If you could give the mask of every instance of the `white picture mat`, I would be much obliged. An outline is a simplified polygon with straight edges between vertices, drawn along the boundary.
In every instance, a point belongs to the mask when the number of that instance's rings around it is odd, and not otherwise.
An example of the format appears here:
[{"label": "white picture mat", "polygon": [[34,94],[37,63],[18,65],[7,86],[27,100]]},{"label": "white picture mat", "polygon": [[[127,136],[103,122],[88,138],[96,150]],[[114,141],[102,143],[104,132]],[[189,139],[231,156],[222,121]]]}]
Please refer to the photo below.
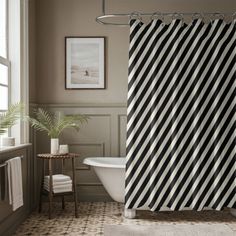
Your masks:
[{"label": "white picture mat", "polygon": [[[103,38],[66,38],[66,88],[73,89],[88,89],[105,88],[105,73],[104,69],[105,65],[104,66],[105,61],[104,50],[104,44],[105,39]],[[73,58],[78,52],[78,54],[81,52],[73,51],[74,50],[72,49],[76,47],[76,44],[78,48],[83,46],[89,48],[90,44],[92,46],[90,48],[93,48],[93,45],[98,48],[98,79],[98,83],[93,83],[91,84],[84,82],[84,84],[80,83],[74,83],[73,80],[72,76]],[[91,63],[93,63],[94,59],[92,57],[91,59]],[[78,58],[79,60],[79,55]]]}]

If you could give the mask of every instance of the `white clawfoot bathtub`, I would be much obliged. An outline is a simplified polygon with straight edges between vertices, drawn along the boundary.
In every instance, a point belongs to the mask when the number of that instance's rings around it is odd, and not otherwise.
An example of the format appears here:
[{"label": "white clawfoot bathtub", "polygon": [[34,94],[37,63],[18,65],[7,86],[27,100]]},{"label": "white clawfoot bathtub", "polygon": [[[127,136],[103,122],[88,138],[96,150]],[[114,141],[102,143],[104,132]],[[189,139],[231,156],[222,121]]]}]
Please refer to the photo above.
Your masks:
[{"label": "white clawfoot bathtub", "polygon": [[[93,167],[98,177],[103,184],[105,188],[108,193],[112,198],[114,200],[118,202],[124,203],[125,195],[125,158],[123,157],[88,157],[90,158],[86,158],[83,162],[85,164]],[[126,209],[125,207],[124,213],[125,217],[130,218],[135,218],[136,214],[136,210],[134,209]],[[230,209],[232,215],[236,216],[236,210],[234,209]],[[143,210],[149,208],[144,206],[144,207],[137,209]],[[169,209],[167,208],[163,208],[160,210],[164,210],[169,211]],[[191,210],[188,208],[186,208],[186,210]]]},{"label": "white clawfoot bathtub", "polygon": [[[123,157],[89,157],[91,158],[87,158],[82,162],[85,164],[93,167],[98,177],[103,184],[104,187],[113,200],[119,202],[124,203],[125,195],[125,158]],[[136,214],[136,213],[135,209],[125,209],[124,212],[125,217],[130,218],[135,218]]]},{"label": "white clawfoot bathtub", "polygon": [[125,189],[125,158],[107,157],[93,157],[89,158],[86,158],[83,163],[85,164],[93,167],[98,177],[103,184],[106,190],[112,198],[115,201],[124,203]]}]

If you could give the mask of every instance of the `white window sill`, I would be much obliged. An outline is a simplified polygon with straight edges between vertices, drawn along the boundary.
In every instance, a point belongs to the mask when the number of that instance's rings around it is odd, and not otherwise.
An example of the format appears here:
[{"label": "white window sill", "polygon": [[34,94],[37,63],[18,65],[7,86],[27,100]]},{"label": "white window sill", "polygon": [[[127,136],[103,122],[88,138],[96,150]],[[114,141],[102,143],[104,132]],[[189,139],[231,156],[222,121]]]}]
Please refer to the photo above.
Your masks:
[{"label": "white window sill", "polygon": [[8,152],[17,150],[28,147],[32,145],[31,143],[24,143],[26,144],[21,144],[13,146],[3,146],[5,147],[1,146],[0,149],[0,154],[6,153]]}]

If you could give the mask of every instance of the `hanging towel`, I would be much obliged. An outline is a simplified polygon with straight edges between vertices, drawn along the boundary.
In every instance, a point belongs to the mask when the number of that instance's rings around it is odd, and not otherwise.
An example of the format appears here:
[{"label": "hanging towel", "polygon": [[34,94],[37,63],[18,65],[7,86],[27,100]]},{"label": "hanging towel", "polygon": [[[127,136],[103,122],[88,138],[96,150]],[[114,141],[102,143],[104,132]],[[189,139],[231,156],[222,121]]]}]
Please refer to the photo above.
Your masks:
[{"label": "hanging towel", "polygon": [[20,157],[16,157],[6,161],[7,165],[8,182],[9,196],[9,204],[13,206],[12,207],[13,211],[14,211],[23,205],[23,196],[22,177],[21,159]]}]

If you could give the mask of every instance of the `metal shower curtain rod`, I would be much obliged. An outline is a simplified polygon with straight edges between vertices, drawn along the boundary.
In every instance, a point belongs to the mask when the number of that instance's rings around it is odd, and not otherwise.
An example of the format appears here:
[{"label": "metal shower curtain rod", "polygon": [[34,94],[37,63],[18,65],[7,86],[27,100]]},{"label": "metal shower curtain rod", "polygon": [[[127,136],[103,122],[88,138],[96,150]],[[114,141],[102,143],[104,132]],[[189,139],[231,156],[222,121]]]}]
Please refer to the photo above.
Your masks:
[{"label": "metal shower curtain rod", "polygon": [[192,18],[196,18],[196,17],[200,18],[204,18],[204,16],[217,17],[224,19],[226,15],[227,16],[231,16],[233,21],[234,18],[235,20],[236,12],[227,13],[211,12],[201,12],[203,13],[197,12],[184,12],[164,13],[159,12],[149,13],[134,12],[130,13],[124,13],[106,14],[106,11],[105,0],[102,0],[102,15],[96,17],[96,21],[101,24],[106,25],[124,26],[128,26],[130,24],[128,23],[120,23],[104,21],[105,19],[118,18],[126,18],[124,17],[131,19],[141,19],[141,16],[150,16],[151,18],[152,19],[157,18],[164,19],[164,16],[170,16],[173,18],[178,18],[183,19],[184,16],[192,16]]}]

